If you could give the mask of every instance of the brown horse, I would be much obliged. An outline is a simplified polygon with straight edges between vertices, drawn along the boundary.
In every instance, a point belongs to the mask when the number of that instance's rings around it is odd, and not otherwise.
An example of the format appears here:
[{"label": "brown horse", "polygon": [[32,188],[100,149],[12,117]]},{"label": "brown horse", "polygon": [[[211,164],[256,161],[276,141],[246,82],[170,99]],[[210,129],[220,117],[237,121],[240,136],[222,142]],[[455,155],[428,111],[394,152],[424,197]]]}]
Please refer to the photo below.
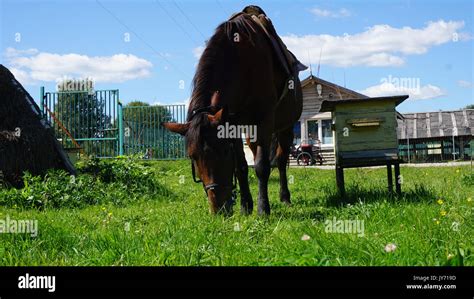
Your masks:
[{"label": "brown horse", "polygon": [[[271,168],[271,160],[276,161],[280,174],[280,201],[290,204],[290,193],[287,186],[286,167],[293,136],[293,126],[299,119],[302,109],[302,95],[296,67],[292,69],[291,80],[275,53],[263,29],[248,14],[241,14],[220,25],[208,43],[200,59],[193,82],[193,89],[186,124],[163,123],[167,129],[185,136],[187,150],[192,162],[193,176],[197,175],[207,194],[211,213],[231,212],[235,178],[238,179],[241,198],[241,213],[248,214],[252,212],[253,202],[248,183],[248,166],[244,155],[242,138],[234,136],[223,138],[218,134],[223,127],[239,126],[243,125],[256,127],[256,138],[249,145],[254,155],[255,169],[259,184],[258,214],[269,214],[268,184]],[[275,141],[271,152],[272,135]]]}]

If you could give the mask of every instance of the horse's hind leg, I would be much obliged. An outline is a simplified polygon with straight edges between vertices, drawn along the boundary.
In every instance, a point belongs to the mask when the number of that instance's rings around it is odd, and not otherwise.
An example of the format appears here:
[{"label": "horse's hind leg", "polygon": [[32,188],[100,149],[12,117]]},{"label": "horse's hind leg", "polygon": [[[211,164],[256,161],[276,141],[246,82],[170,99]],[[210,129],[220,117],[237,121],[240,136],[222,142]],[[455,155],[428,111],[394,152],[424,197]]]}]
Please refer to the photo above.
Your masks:
[{"label": "horse's hind leg", "polygon": [[268,184],[271,168],[270,159],[271,128],[274,122],[273,115],[269,115],[271,116],[264,120],[258,128],[257,137],[258,135],[255,159],[255,171],[258,178],[258,184],[259,188],[258,197],[258,215],[270,215],[270,205],[268,195]]},{"label": "horse's hind leg", "polygon": [[239,182],[241,201],[241,213],[247,215],[252,213],[253,207],[253,200],[250,192],[248,178],[248,165],[245,157],[245,153],[243,147],[243,143],[241,139],[237,139],[235,143],[236,165],[236,175]]},{"label": "horse's hind leg", "polygon": [[290,196],[290,192],[288,188],[287,174],[286,172],[288,160],[289,158],[290,148],[293,141],[293,128],[291,127],[282,131],[277,134],[278,144],[277,155],[276,155],[278,170],[279,168],[280,182],[280,200],[288,205],[291,204]]}]

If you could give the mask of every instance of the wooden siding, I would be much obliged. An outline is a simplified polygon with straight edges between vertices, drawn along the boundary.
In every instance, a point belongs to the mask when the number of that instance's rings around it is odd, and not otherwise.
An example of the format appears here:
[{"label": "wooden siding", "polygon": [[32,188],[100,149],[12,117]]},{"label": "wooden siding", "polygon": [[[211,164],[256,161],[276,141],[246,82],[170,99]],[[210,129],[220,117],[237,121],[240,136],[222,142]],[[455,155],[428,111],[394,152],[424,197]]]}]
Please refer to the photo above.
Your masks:
[{"label": "wooden siding", "polygon": [[457,136],[474,136],[474,109],[463,109],[465,110],[451,111],[443,111],[423,113],[415,113],[403,114],[404,119],[398,119],[398,129],[397,133],[399,139],[417,139],[436,138],[453,135],[453,131],[457,131]]},{"label": "wooden siding", "polygon": [[[321,103],[325,100],[332,100],[336,101],[341,99],[360,98],[366,97],[366,96],[329,82],[313,76],[311,76],[302,81],[303,103],[303,109],[301,117],[301,120],[303,120],[311,118],[320,112]],[[322,88],[321,97],[317,91],[317,85],[321,84]]]},{"label": "wooden siding", "polygon": [[[362,102],[353,103],[345,103],[342,105],[337,105],[334,114],[334,118],[336,134],[336,142],[338,147],[338,151],[344,152],[351,151],[378,150],[389,149],[398,149],[398,144],[396,132],[397,121],[396,123],[395,103],[392,101],[383,101],[373,102],[366,103]],[[380,119],[380,125],[367,127],[354,127],[349,123],[355,119]],[[349,136],[343,136],[344,128],[348,129]]]}]

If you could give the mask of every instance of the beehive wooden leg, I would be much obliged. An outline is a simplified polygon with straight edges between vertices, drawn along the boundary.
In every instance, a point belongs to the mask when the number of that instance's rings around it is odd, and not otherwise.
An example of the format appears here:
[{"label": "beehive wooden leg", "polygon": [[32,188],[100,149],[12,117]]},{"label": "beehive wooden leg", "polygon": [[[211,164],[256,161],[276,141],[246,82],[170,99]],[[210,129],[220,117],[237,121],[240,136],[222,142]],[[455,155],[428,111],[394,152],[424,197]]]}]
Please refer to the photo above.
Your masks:
[{"label": "beehive wooden leg", "polygon": [[388,189],[389,193],[393,193],[393,187],[392,170],[392,166],[391,164],[387,164],[387,175],[388,185]]},{"label": "beehive wooden leg", "polygon": [[401,187],[400,180],[401,182],[400,175],[400,169],[399,164],[398,162],[394,164],[395,172],[395,177],[396,193],[399,195],[401,195]]},{"label": "beehive wooden leg", "polygon": [[345,197],[345,193],[344,178],[343,168],[339,166],[336,166],[336,182],[339,193],[339,194],[341,197]]}]

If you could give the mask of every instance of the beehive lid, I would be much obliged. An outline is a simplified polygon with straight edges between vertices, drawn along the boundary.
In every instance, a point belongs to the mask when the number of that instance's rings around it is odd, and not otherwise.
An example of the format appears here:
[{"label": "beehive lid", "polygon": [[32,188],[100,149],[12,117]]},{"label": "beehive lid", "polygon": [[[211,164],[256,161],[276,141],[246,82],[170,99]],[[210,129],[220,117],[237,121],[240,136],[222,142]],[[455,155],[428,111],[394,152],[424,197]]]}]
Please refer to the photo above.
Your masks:
[{"label": "beehive lid", "polygon": [[408,95],[400,95],[398,96],[377,97],[369,98],[356,98],[352,99],[336,100],[327,100],[323,101],[321,107],[320,112],[329,112],[334,111],[336,105],[338,105],[346,103],[351,103],[364,102],[364,103],[390,100],[395,102],[397,106],[409,97]]}]

